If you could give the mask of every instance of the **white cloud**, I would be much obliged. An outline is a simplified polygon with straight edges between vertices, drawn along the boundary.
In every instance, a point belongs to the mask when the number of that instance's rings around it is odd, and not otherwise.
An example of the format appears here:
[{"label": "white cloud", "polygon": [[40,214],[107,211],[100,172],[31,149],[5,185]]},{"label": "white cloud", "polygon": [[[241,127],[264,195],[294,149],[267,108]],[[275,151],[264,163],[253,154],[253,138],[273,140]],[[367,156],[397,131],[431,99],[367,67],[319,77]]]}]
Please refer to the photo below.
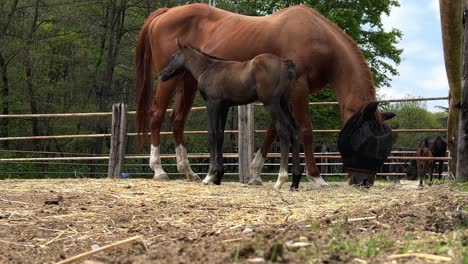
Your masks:
[{"label": "white cloud", "polygon": [[384,29],[388,31],[394,28],[400,29],[402,31],[406,34],[423,30],[423,25],[417,22],[420,18],[424,16],[424,8],[417,4],[410,3],[407,1],[401,1],[400,7],[393,7],[390,13],[390,16],[382,16],[382,20]]},{"label": "white cloud", "polygon": [[444,92],[448,92],[449,88],[448,86],[448,82],[445,69],[445,67],[442,63],[442,65],[436,65],[432,67],[428,73],[423,73],[420,87],[424,89],[428,89],[436,91]]},{"label": "white cloud", "polygon": [[433,11],[436,16],[437,16],[438,20],[440,20],[440,11],[439,0],[431,0],[429,4],[429,7],[431,11]]},{"label": "white cloud", "polygon": [[[383,16],[382,20],[385,30],[396,28],[402,31],[403,37],[397,47],[405,49],[401,55],[402,59],[402,63],[396,67],[401,75],[393,77],[390,88],[381,88],[378,93],[386,98],[423,97],[438,97],[447,96],[448,92],[448,87],[443,58],[443,52],[441,42],[439,4],[439,0],[430,0],[425,2],[418,0],[400,0],[400,7],[393,8],[389,16]],[[437,104],[444,104],[444,102],[427,102],[427,105],[430,110],[437,110],[432,107]]]}]

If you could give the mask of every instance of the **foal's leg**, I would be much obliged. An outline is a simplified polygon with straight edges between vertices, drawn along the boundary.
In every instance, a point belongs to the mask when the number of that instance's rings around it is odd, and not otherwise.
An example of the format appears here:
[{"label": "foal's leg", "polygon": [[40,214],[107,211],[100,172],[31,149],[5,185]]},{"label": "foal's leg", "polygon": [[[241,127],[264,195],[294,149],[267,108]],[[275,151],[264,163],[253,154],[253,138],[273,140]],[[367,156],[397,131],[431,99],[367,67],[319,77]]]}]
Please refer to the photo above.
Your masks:
[{"label": "foal's leg", "polygon": [[210,101],[207,101],[208,125],[208,140],[210,152],[210,163],[207,175],[205,177],[202,182],[206,185],[213,181],[213,180],[215,178],[216,172],[216,130],[217,110],[214,104],[213,106]]},{"label": "foal's leg", "polygon": [[309,180],[317,185],[322,186],[328,185],[323,179],[320,175],[320,173],[315,161],[314,155],[313,140],[312,126],[309,111],[309,103],[308,99],[309,95],[309,91],[305,85],[298,81],[296,87],[295,86],[296,91],[291,93],[290,103],[291,103],[293,115],[299,127],[299,134],[304,146],[305,159],[306,163],[307,172],[307,176]]},{"label": "foal's leg", "polygon": [[288,124],[286,115],[282,112],[281,106],[279,102],[275,102],[267,105],[265,107],[268,111],[275,125],[277,133],[280,138],[280,146],[281,154],[280,163],[280,167],[277,181],[274,187],[277,190],[281,189],[282,185],[287,181],[288,177],[288,165],[290,142],[290,135],[288,129]]},{"label": "foal's leg", "polygon": [[300,164],[300,152],[297,131],[297,125],[293,117],[290,108],[289,101],[285,97],[281,103],[282,110],[286,117],[287,125],[289,129],[289,136],[291,141],[292,157],[293,166],[292,171],[293,178],[291,187],[291,190],[295,190],[299,189],[299,185],[302,174]]},{"label": "foal's leg", "polygon": [[208,101],[207,104],[209,130],[210,160],[210,165],[209,170],[207,175],[203,181],[204,184],[208,184],[212,182],[219,185],[222,177],[224,173],[223,170],[223,156],[222,149],[224,134],[224,126],[226,122],[228,109],[219,101]]},{"label": "foal's leg", "polygon": [[213,181],[214,184],[219,185],[221,184],[221,181],[224,174],[224,167],[223,150],[224,134],[227,117],[229,109],[229,108],[223,105],[220,105],[218,113],[217,123],[217,127],[216,129],[217,133],[216,138],[216,175]]},{"label": "foal's leg", "polygon": [[159,82],[156,91],[156,96],[153,105],[150,110],[151,114],[151,148],[149,164],[150,168],[155,172],[153,180],[165,181],[163,180],[169,180],[167,175],[164,171],[161,164],[160,153],[159,146],[160,148],[160,131],[164,118],[167,108],[172,97],[177,84],[180,80],[180,77],[176,77],[166,82]]},{"label": "foal's leg", "polygon": [[184,126],[188,115],[192,106],[197,90],[197,81],[189,74],[185,74],[182,81],[178,87],[177,86],[174,108],[171,117],[171,124],[175,141],[176,149],[175,149],[177,161],[177,168],[179,172],[185,174],[187,178],[187,181],[201,181],[200,177],[195,173],[191,169],[187,155],[187,151],[185,147],[184,136]]}]

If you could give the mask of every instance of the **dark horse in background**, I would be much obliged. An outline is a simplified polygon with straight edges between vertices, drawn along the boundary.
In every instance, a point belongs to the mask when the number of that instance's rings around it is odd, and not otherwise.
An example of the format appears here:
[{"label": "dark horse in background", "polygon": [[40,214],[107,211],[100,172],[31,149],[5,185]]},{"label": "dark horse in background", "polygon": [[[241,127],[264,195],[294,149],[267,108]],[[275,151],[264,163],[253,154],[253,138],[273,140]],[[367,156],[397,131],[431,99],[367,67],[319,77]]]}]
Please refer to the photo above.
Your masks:
[{"label": "dark horse in background", "polygon": [[[438,136],[434,136],[432,137],[428,137],[422,140],[418,146],[418,150],[424,147],[428,148],[431,151],[432,157],[445,157],[447,150],[447,143],[442,137]],[[407,178],[411,180],[416,178],[418,174],[419,176],[417,162],[416,160],[412,160],[406,170]],[[439,160],[434,163],[438,163],[436,168],[437,168],[438,177],[439,181],[442,177],[442,175],[444,160]]]},{"label": "dark horse in background", "polygon": [[[376,93],[370,68],[356,43],[338,27],[313,9],[303,5],[290,7],[266,17],[253,17],[236,14],[203,4],[193,4],[170,8],[161,8],[150,14],[139,33],[136,55],[137,130],[140,135],[151,130],[151,143],[150,166],[155,172],[154,180],[167,180],[168,178],[161,165],[159,149],[160,143],[160,131],[167,108],[175,91],[175,101],[171,121],[175,141],[178,171],[187,175],[187,180],[197,180],[201,179],[191,169],[188,161],[183,135],[185,122],[192,105],[197,89],[197,81],[189,74],[181,75],[159,85],[152,103],[153,86],[152,81],[153,64],[158,72],[168,65],[172,54],[178,50],[176,39],[208,54],[228,60],[239,61],[249,60],[262,53],[271,53],[283,58],[292,59],[296,64],[296,82],[290,93],[290,101],[294,117],[299,126],[299,138],[304,146],[307,174],[310,181],[320,185],[328,184],[321,177],[313,155],[313,138],[311,120],[309,109],[309,94],[320,92],[328,83],[334,89],[339,105],[343,122],[347,123],[352,116],[365,110],[368,119],[364,120],[360,114],[349,128],[348,134],[360,139],[352,142],[344,136],[340,143],[346,154],[357,158],[347,164],[347,168],[363,169],[368,172],[369,166],[362,167],[359,157],[365,152],[381,152],[380,147],[388,148],[389,144],[373,144],[375,138],[391,140],[389,129],[383,122],[383,117],[376,107],[365,108],[370,103],[376,101]],[[275,126],[269,126],[264,142],[251,163],[251,177],[250,184],[262,184],[260,172],[277,132]],[[362,128],[368,127],[368,121],[380,124],[372,129],[357,133]],[[368,175],[375,175],[374,165]]]},{"label": "dark horse in background", "polygon": [[219,185],[224,174],[223,159],[223,144],[226,121],[229,109],[233,106],[249,104],[258,101],[262,102],[272,119],[272,123],[275,127],[280,138],[281,156],[280,168],[277,182],[274,188],[279,190],[288,179],[288,169],[289,149],[292,143],[293,161],[293,181],[291,189],[298,189],[301,176],[299,146],[297,135],[297,126],[290,111],[289,98],[290,87],[295,83],[295,64],[289,60],[284,60],[272,54],[261,54],[248,61],[243,62],[231,61],[225,61],[219,58],[215,58],[189,47],[180,47],[181,49],[172,55],[169,65],[158,74],[163,83],[180,74],[190,74],[197,80],[199,90],[207,105],[208,119],[208,131],[210,150],[210,166],[207,176],[203,179],[203,184],[213,183]]}]

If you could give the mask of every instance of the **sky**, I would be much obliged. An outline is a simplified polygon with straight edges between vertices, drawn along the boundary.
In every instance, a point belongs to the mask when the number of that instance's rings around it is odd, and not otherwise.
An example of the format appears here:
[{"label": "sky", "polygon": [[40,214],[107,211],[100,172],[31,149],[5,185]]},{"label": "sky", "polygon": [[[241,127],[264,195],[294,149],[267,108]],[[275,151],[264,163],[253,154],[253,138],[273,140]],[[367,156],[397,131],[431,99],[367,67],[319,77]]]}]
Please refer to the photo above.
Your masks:
[{"label": "sky", "polygon": [[[382,18],[384,29],[388,31],[394,28],[400,29],[404,35],[397,46],[403,49],[401,65],[396,66],[399,72],[399,76],[394,76],[392,81],[390,87],[383,87],[379,89],[378,94],[385,99],[397,99],[411,97],[446,97],[449,90],[444,63],[439,8],[439,0],[400,0],[400,7],[393,7],[389,16],[384,15]],[[442,106],[447,107],[447,100],[443,101],[427,101],[426,105],[428,110],[433,111],[441,111],[434,106]]]}]

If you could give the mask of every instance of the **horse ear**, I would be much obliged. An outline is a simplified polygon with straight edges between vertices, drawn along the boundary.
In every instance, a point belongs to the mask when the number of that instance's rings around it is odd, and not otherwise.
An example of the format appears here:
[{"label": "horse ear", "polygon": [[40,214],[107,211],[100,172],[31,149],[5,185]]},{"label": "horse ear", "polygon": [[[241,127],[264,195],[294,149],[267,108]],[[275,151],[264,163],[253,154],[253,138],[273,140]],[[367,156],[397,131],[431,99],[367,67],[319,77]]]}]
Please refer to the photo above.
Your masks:
[{"label": "horse ear", "polygon": [[364,107],[363,112],[363,116],[364,120],[369,120],[375,118],[374,113],[375,115],[376,109],[377,111],[378,102],[370,102]]},{"label": "horse ear", "polygon": [[397,115],[391,112],[383,112],[382,115],[383,120],[389,120],[396,116]]}]

